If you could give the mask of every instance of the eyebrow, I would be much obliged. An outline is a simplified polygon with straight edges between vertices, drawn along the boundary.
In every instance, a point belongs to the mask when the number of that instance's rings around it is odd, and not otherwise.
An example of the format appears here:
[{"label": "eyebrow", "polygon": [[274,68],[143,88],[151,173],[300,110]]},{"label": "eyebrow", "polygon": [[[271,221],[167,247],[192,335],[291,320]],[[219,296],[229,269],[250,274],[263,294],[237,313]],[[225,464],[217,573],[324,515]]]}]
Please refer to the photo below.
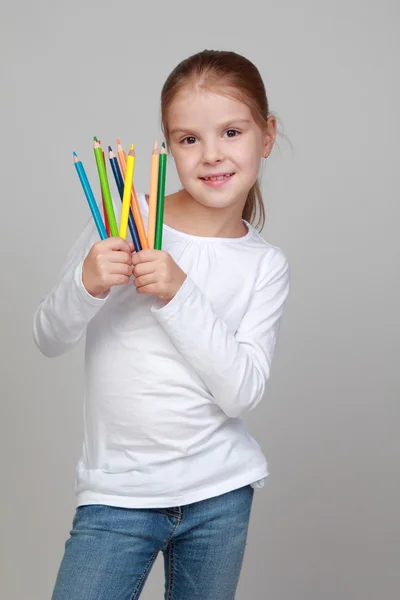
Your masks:
[{"label": "eyebrow", "polygon": [[[224,129],[235,124],[247,124],[251,122],[249,119],[241,118],[237,118],[239,119],[231,119],[225,123],[221,123],[219,126],[220,129]],[[177,133],[183,133],[192,131],[192,129],[190,128],[176,127],[169,132],[171,136]]]}]

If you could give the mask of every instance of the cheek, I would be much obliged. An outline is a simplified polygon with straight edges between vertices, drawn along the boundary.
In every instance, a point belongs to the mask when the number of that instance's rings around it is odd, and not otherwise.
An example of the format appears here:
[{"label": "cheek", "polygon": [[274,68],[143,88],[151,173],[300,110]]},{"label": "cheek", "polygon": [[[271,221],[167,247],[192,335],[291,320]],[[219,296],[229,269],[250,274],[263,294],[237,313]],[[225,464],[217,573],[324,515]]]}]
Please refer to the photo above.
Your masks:
[{"label": "cheek", "polygon": [[245,142],[240,149],[240,155],[242,156],[238,157],[239,162],[247,172],[253,176],[257,177],[258,176],[261,164],[261,158],[263,150],[262,145],[258,136],[254,133],[248,135]]},{"label": "cheek", "polygon": [[237,163],[240,169],[248,175],[249,179],[253,179],[258,177],[261,161],[259,154],[254,150],[250,149],[246,152],[241,154],[241,156],[237,158]]},{"label": "cheek", "polygon": [[181,180],[190,175],[192,175],[196,165],[197,165],[195,154],[194,152],[177,152],[174,158],[177,171],[179,176]]}]

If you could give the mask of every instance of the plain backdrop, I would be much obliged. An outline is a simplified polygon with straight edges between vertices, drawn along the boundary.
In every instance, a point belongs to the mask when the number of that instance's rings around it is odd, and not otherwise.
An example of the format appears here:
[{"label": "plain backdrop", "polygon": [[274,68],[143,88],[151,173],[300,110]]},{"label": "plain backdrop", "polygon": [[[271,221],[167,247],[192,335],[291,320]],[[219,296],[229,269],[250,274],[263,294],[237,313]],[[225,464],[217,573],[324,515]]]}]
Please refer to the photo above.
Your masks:
[{"label": "plain backdrop", "polygon": [[[78,151],[98,196],[97,177],[92,148],[93,135],[114,146],[118,136],[126,147],[133,142],[137,153],[135,180],[138,191],[148,191],[151,149],[155,139],[161,142],[159,98],[167,74],[184,58],[205,48],[235,50],[256,63],[266,84],[271,109],[278,117],[281,134],[262,178],[268,220],[263,236],[284,250],[291,264],[292,283],[265,400],[245,420],[267,455],[271,474],[264,490],[256,492],[246,555],[237,597],[244,600],[393,600],[400,592],[399,368],[399,182],[399,3],[395,0],[280,1],[210,2],[25,1],[0,3],[1,106],[1,436],[1,599],[49,599],[75,511],[74,484],[75,466],[81,450],[83,373],[83,344],[55,361],[44,358],[32,343],[32,316],[42,297],[50,290],[70,247],[91,215],[72,163],[72,150]],[[158,560],[142,595],[144,600],[163,598],[162,560]],[[180,186],[172,163],[168,164],[167,194]]]}]

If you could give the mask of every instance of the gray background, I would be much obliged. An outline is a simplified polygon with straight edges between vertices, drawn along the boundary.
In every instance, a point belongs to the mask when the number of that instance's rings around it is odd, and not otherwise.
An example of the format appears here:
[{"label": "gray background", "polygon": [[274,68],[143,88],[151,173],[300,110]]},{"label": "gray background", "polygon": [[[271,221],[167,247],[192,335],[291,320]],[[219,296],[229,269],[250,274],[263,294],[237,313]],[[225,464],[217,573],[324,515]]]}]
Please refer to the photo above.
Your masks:
[{"label": "gray background", "polygon": [[[181,59],[204,48],[233,49],[257,63],[265,82],[271,107],[280,120],[281,136],[264,173],[263,186],[269,222],[263,235],[285,251],[292,267],[292,283],[266,399],[248,419],[249,428],[268,455],[271,475],[264,491],[257,492],[238,598],[278,600],[391,600],[399,595],[399,323],[399,69],[399,3],[391,0],[369,1],[199,2],[25,2],[1,2],[1,261],[1,562],[1,599],[49,599],[74,512],[74,472],[81,445],[82,368],[83,344],[58,360],[45,359],[34,346],[31,333],[33,311],[53,283],[68,250],[90,215],[72,163],[72,150],[79,152],[93,185],[97,182],[92,147],[93,134],[112,146],[119,135],[125,147],[134,141],[138,157],[135,174],[138,191],[148,191],[151,147],[155,139],[162,140],[159,127],[159,94],[166,76]],[[158,560],[142,596],[144,600],[162,599],[162,562]],[[179,184],[170,162],[167,192],[175,190]]]}]

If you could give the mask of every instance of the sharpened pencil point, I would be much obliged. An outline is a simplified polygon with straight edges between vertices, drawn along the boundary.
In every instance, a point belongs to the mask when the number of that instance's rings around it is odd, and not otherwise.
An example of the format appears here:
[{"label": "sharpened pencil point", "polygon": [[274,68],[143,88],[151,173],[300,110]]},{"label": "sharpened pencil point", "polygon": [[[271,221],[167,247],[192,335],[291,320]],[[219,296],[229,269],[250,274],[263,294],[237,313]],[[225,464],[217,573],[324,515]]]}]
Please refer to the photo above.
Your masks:
[{"label": "sharpened pencil point", "polygon": [[112,152],[112,149],[110,145],[108,147],[109,152]]},{"label": "sharpened pencil point", "polygon": [[73,156],[77,156],[77,154],[74,150],[73,155]]},{"label": "sharpened pencil point", "polygon": [[162,142],[162,147],[164,147],[165,149],[166,145],[165,147],[165,142]]},{"label": "sharpened pencil point", "polygon": [[95,135],[94,137],[94,141],[96,141],[97,143],[98,139]]},{"label": "sharpened pencil point", "polygon": [[120,139],[118,137],[117,139],[117,144],[120,145],[121,145]]},{"label": "sharpened pencil point", "polygon": [[158,143],[156,139],[153,149],[153,151],[158,149]]}]

